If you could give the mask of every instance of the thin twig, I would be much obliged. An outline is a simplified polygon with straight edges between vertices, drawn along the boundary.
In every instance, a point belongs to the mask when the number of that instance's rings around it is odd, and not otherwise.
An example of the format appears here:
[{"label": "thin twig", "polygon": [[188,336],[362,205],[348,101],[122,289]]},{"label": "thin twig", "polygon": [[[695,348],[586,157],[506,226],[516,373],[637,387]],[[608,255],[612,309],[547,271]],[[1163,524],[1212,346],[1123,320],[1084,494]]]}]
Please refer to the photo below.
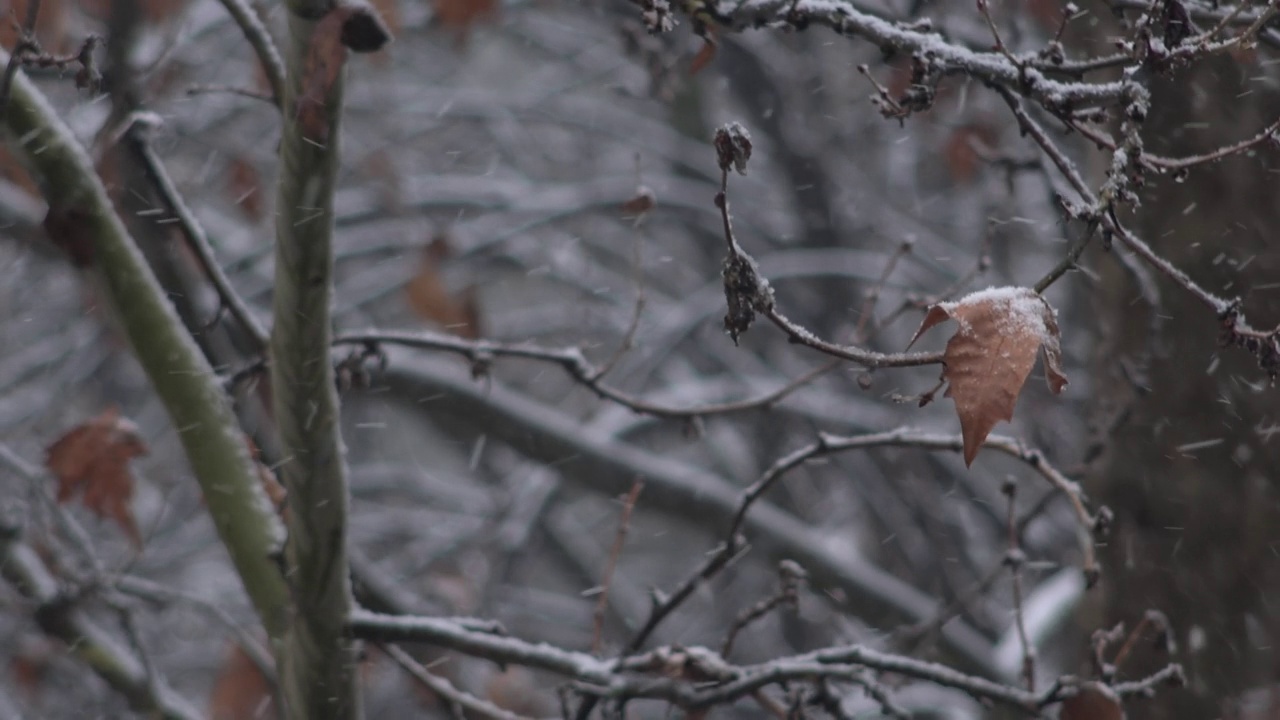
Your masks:
[{"label": "thin twig", "polygon": [[276,101],[272,96],[266,95],[254,90],[237,86],[218,84],[199,84],[188,87],[186,93],[191,96],[206,94],[224,93],[237,95],[268,103],[275,105]]},{"label": "thin twig", "polygon": [[286,83],[285,65],[273,39],[263,23],[245,0],[219,0],[232,17],[255,52],[264,75],[271,89],[274,103],[283,111]]},{"label": "thin twig", "polygon": [[480,716],[494,720],[530,720],[525,716],[515,714],[488,701],[480,699],[453,686],[449,680],[431,673],[406,652],[394,644],[379,642],[378,647],[412,677],[428,689],[446,700]]},{"label": "thin twig", "polygon": [[621,341],[614,352],[595,372],[590,378],[592,382],[597,382],[610,372],[621,359],[634,345],[635,338],[646,303],[643,269],[640,250],[641,246],[641,236],[637,227],[632,249],[632,263],[636,296],[630,321]]},{"label": "thin twig", "polygon": [[730,655],[735,641],[740,632],[755,621],[763,617],[779,606],[786,605],[794,608],[798,602],[798,596],[800,585],[806,577],[804,570],[796,563],[788,560],[779,563],[779,588],[775,593],[741,612],[732,624],[720,651],[720,656],[727,659]]},{"label": "thin twig", "polygon": [[[773,484],[789,471],[815,458],[847,450],[886,446],[903,446],[934,450],[962,451],[963,439],[959,436],[940,435],[920,432],[907,428],[899,428],[891,431],[854,436],[838,436],[819,432],[818,440],[779,459],[763,473],[761,477],[744,491],[729,532],[731,536],[739,531],[752,505],[771,488]],[[993,434],[987,438],[983,446],[1011,456],[1027,464],[1070,500],[1082,529],[1092,533],[1099,520],[1085,508],[1083,490],[1050,464],[1040,451],[1026,446],[1016,439]],[[1097,572],[1092,542],[1087,540],[1081,541],[1084,558],[1084,571],[1090,575]]]},{"label": "thin twig", "polygon": [[164,165],[150,144],[148,136],[152,125],[136,120],[125,133],[127,143],[148,177],[167,212],[176,218],[183,235],[204,272],[217,291],[220,303],[230,311],[253,342],[259,352],[265,351],[269,340],[268,334],[253,312],[235,290],[217,260],[204,229],[186,204]]},{"label": "thin twig", "polygon": [[[809,681],[825,678],[857,683],[868,669],[896,674],[959,690],[978,699],[1032,712],[1061,701],[1062,683],[1040,694],[956,671],[945,665],[883,652],[860,645],[837,646],[753,665],[734,666],[706,648],[662,647],[643,654],[604,661],[588,653],[564,650],[550,645],[468,631],[450,621],[431,617],[384,616],[357,609],[352,614],[349,627],[354,636],[378,642],[420,642],[465,653],[501,664],[516,664],[544,670],[573,679],[578,690],[598,699],[657,698],[687,709],[705,708],[745,698],[763,687],[794,681]],[[1154,686],[1181,676],[1181,669],[1175,663],[1136,683],[1118,684],[1112,688],[1122,697],[1146,694]]]},{"label": "thin twig", "polygon": [[600,378],[600,368],[589,362],[579,348],[550,348],[527,343],[516,344],[482,340],[471,340],[429,331],[368,330],[344,333],[333,339],[334,346],[391,344],[420,349],[448,352],[465,357],[478,369],[483,369],[494,357],[510,357],[558,364],[574,380],[598,396],[641,414],[670,419],[686,419],[733,413],[770,407],[832,369],[831,365],[820,366],[790,381],[777,389],[756,397],[743,400],[689,407],[664,405],[648,401],[604,383]]},{"label": "thin twig", "polygon": [[[715,197],[715,205],[720,210],[725,241],[728,249],[730,262],[737,261],[741,267],[752,268],[751,272],[742,274],[738,279],[754,282],[757,286],[746,293],[734,284],[732,290],[743,297],[740,302],[753,304],[753,310],[763,315],[786,334],[791,342],[809,347],[830,356],[854,362],[868,368],[905,367],[938,364],[943,362],[942,353],[909,353],[887,354],[871,351],[855,346],[843,346],[823,340],[807,329],[785,316],[777,307],[767,280],[754,275],[755,261],[742,248],[734,235],[727,192],[728,171],[722,159],[722,189]],[[726,293],[732,288],[726,279]]]},{"label": "thin twig", "polygon": [[991,15],[988,0],[977,0],[977,6],[980,13],[983,17],[993,37],[994,45],[995,49],[1000,52],[1012,63],[1016,66],[1021,67],[1022,65],[1018,58],[1014,57],[1002,39],[997,26]]},{"label": "thin twig", "polygon": [[1026,560],[1025,553],[1021,550],[1016,513],[1016,504],[1017,484],[1012,480],[1007,480],[1002,486],[1002,492],[1007,496],[1007,519],[1008,547],[1005,563],[1011,572],[1014,616],[1015,624],[1022,650],[1022,672],[1028,691],[1035,692],[1035,663],[1036,651],[1029,639],[1026,628],[1023,604],[1022,570]]},{"label": "thin twig", "polygon": [[612,578],[628,532],[630,519],[644,485],[643,480],[637,479],[623,502],[623,507],[614,541],[609,555],[593,615],[593,631],[591,648],[593,653],[599,653],[602,645],[604,621]]}]

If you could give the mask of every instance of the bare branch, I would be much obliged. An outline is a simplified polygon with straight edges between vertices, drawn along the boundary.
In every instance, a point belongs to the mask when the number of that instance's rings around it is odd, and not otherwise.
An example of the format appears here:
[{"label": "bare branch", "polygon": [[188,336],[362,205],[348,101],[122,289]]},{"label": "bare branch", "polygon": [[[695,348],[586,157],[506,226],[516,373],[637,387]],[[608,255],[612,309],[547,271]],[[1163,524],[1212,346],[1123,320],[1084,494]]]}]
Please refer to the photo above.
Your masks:
[{"label": "bare branch", "polygon": [[334,339],[334,346],[353,345],[376,346],[386,344],[453,353],[462,356],[472,363],[474,372],[482,373],[494,357],[506,357],[532,360],[557,364],[575,381],[600,397],[639,413],[668,419],[689,419],[769,407],[833,369],[832,365],[819,366],[774,390],[754,398],[692,407],[683,407],[657,404],[604,383],[602,368],[590,363],[579,348],[549,348],[527,343],[514,344],[484,340],[470,340],[446,334],[427,331],[368,330],[343,333]]},{"label": "bare branch", "polygon": [[608,597],[612,578],[616,568],[629,527],[630,518],[644,486],[643,480],[637,480],[623,502],[623,508],[614,542],[612,546],[606,566],[593,616],[592,651],[599,653],[602,644],[605,613],[608,606]]},{"label": "bare branch", "polygon": [[163,680],[148,671],[148,667],[96,624],[75,604],[74,600],[61,594],[58,581],[48,571],[37,552],[19,540],[20,529],[13,526],[0,526],[0,574],[24,596],[36,603],[35,619],[45,633],[64,642],[73,653],[114,690],[122,695],[136,712],[152,713],[167,720],[197,720],[203,715],[172,691]]},{"label": "bare branch", "polygon": [[183,235],[206,275],[217,291],[221,305],[229,310],[252,340],[259,352],[265,352],[269,339],[267,332],[249,307],[232,286],[215,257],[207,236],[170,177],[162,161],[151,146],[148,135],[153,126],[141,120],[135,120],[124,134],[127,144],[148,176],[167,211],[176,218]]},{"label": "bare branch", "polygon": [[[1045,693],[1034,693],[957,671],[947,666],[874,650],[861,645],[833,647],[754,665],[733,666],[706,648],[659,648],[643,654],[608,661],[542,643],[535,644],[513,638],[472,633],[446,620],[424,617],[385,616],[358,610],[351,615],[351,632],[361,638],[384,642],[418,642],[450,649],[501,664],[517,664],[549,671],[575,680],[578,691],[600,698],[649,698],[665,700],[685,709],[704,708],[744,698],[764,687],[785,682],[828,678],[860,683],[868,669],[891,673],[963,691],[975,697],[1032,713],[1062,700],[1067,686],[1061,682]],[[1143,681],[1118,685],[1113,689],[1122,696],[1139,695],[1182,674],[1179,666],[1171,665]]]},{"label": "bare branch", "polygon": [[[464,418],[482,428],[491,439],[508,443],[531,458],[554,465],[566,480],[598,494],[615,495],[627,492],[635,478],[644,478],[646,506],[698,524],[729,527],[738,511],[742,494],[726,480],[699,468],[622,443],[581,424],[550,407],[532,401],[493,381],[479,385],[453,365],[436,363],[402,352],[392,353],[385,378],[394,398],[420,408],[447,408],[451,418]],[[741,524],[754,545],[777,561],[790,558],[806,569],[815,588],[838,587],[845,593],[852,612],[872,621],[920,623],[933,618],[941,604],[866,561],[834,551],[799,520],[766,503],[759,503]],[[962,622],[952,622],[940,629],[940,643],[964,667],[987,676],[1000,677],[1002,672],[991,664],[992,645],[976,631]],[[708,558],[724,563],[734,554],[714,549]]]},{"label": "bare branch", "polygon": [[[235,415],[210,366],[191,339],[117,214],[83,147],[22,71],[14,78],[4,118],[19,153],[25,155],[41,177],[51,211],[45,227],[55,233],[71,233],[70,244],[93,247],[89,261],[100,274],[140,362],[169,413],[173,426],[184,429],[179,435],[191,467],[202,488],[214,523],[270,636],[281,634],[286,617],[287,591],[278,568],[271,559],[281,540],[280,524],[265,498]],[[0,51],[0,61],[8,60]]]},{"label": "bare branch", "polygon": [[246,0],[219,0],[234,20],[256,54],[260,67],[272,90],[272,102],[283,111],[285,106],[286,88],[286,75],[284,63],[269,32],[252,8]]},{"label": "bare branch", "polygon": [[494,720],[529,720],[524,716],[518,715],[460,690],[452,685],[447,679],[430,673],[410,655],[395,645],[383,643],[378,646],[385,653],[412,677],[432,692],[463,709],[468,710],[480,716]]}]

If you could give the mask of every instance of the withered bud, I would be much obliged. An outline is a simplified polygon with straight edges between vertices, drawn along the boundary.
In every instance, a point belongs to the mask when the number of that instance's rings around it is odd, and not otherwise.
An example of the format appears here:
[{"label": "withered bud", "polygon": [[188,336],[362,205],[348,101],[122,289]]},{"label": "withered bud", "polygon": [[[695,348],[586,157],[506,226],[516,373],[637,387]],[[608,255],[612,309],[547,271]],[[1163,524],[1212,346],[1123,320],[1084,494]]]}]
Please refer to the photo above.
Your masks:
[{"label": "withered bud", "polygon": [[752,144],[749,132],[739,123],[735,121],[716,129],[714,143],[718,158],[719,166],[723,171],[728,171],[731,166],[741,175],[745,175],[747,171],[747,163],[751,156],[752,150]]}]

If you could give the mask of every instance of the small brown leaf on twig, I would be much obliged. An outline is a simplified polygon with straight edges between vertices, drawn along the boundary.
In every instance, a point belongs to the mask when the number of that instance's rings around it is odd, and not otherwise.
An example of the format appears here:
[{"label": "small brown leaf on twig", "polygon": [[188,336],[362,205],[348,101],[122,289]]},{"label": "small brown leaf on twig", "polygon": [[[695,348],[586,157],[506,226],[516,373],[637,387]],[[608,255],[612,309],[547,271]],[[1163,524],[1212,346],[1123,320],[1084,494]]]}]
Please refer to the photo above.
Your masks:
[{"label": "small brown leaf on twig", "polygon": [[81,492],[83,504],[97,515],[115,520],[136,547],[141,547],[142,540],[130,506],[134,485],[128,462],[133,458],[146,455],[148,451],[135,424],[119,415],[119,411],[112,407],[95,418],[70,430],[47,449],[46,466],[58,480],[57,501],[64,504]]},{"label": "small brown leaf on twig", "polygon": [[1125,715],[1119,699],[1111,689],[1099,683],[1088,683],[1080,688],[1079,692],[1063,702],[1059,716],[1060,720],[1123,720]]},{"label": "small brown leaf on twig", "polygon": [[966,465],[970,465],[985,439],[997,422],[1011,420],[1017,399],[1039,351],[1044,350],[1046,379],[1052,392],[1058,395],[1067,383],[1061,364],[1060,338],[1054,310],[1039,294],[1030,288],[1004,287],[989,289],[971,294],[958,301],[933,304],[912,340],[911,345],[927,330],[946,320],[956,320],[960,327],[946,345],[942,377],[948,384],[946,395],[954,399],[962,430]]},{"label": "small brown leaf on twig", "polygon": [[690,76],[695,75],[709,65],[715,58],[717,51],[717,43],[711,33],[712,29],[708,26],[707,31],[708,34],[703,37],[703,44],[691,62],[689,70]]},{"label": "small brown leaf on twig", "polygon": [[277,514],[287,525],[289,521],[287,502],[287,491],[270,468],[261,462],[261,452],[250,436],[245,435],[245,441],[249,449],[251,459],[255,466],[261,488]]},{"label": "small brown leaf on twig", "polygon": [[644,185],[639,185],[636,190],[635,194],[622,205],[624,216],[631,217],[638,217],[651,210],[656,206],[656,197],[652,189]]}]

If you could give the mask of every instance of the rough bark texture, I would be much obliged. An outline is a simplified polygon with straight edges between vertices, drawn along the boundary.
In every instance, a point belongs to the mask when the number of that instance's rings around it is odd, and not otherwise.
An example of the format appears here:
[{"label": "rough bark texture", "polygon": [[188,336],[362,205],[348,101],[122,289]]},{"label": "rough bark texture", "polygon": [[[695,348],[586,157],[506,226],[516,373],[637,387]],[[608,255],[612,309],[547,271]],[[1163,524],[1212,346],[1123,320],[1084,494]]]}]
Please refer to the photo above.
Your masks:
[{"label": "rough bark texture", "polygon": [[[344,627],[352,604],[346,551],[348,495],[344,451],[338,425],[338,405],[333,368],[329,361],[333,258],[333,187],[339,156],[338,143],[342,96],[341,64],[347,50],[320,37],[314,13],[296,4],[290,7],[289,95],[286,108],[277,201],[274,325],[270,343],[271,373],[275,412],[285,459],[280,469],[289,497],[290,518],[286,557],[294,610],[279,661],[287,717],[300,719],[357,718],[361,715],[353,649]],[[338,64],[319,70],[316,61]],[[322,74],[326,82],[314,82]]]},{"label": "rough bark texture", "polygon": [[[1280,591],[1280,565],[1276,559],[1275,529],[1280,526],[1280,495],[1275,467],[1280,466],[1280,449],[1266,430],[1276,425],[1277,393],[1246,351],[1217,347],[1217,318],[1189,294],[1161,280],[1158,329],[1153,335],[1151,311],[1139,300],[1140,288],[1118,263],[1111,263],[1098,318],[1115,318],[1102,330],[1104,338],[1102,399],[1137,395],[1128,421],[1108,440],[1110,449],[1090,489],[1117,513],[1115,530],[1104,552],[1104,622],[1135,624],[1149,607],[1169,614],[1189,677],[1189,690],[1163,693],[1141,712],[1148,718],[1202,718],[1230,712],[1218,701],[1275,681],[1280,637],[1280,611],[1273,600]],[[1243,297],[1246,311],[1257,326],[1272,327],[1280,318],[1280,293],[1265,286],[1280,275],[1280,246],[1265,231],[1280,222],[1274,179],[1278,161],[1272,152],[1264,152],[1194,169],[1183,184],[1165,177],[1152,184],[1132,222],[1136,232],[1212,291]],[[1144,131],[1151,152],[1179,156],[1205,152],[1253,133],[1273,119],[1278,105],[1252,81],[1259,68],[1222,58],[1156,84],[1151,117]],[[1136,394],[1116,361],[1133,363],[1139,383],[1151,391]],[[1136,677],[1144,668],[1141,652],[1121,670]]]}]

